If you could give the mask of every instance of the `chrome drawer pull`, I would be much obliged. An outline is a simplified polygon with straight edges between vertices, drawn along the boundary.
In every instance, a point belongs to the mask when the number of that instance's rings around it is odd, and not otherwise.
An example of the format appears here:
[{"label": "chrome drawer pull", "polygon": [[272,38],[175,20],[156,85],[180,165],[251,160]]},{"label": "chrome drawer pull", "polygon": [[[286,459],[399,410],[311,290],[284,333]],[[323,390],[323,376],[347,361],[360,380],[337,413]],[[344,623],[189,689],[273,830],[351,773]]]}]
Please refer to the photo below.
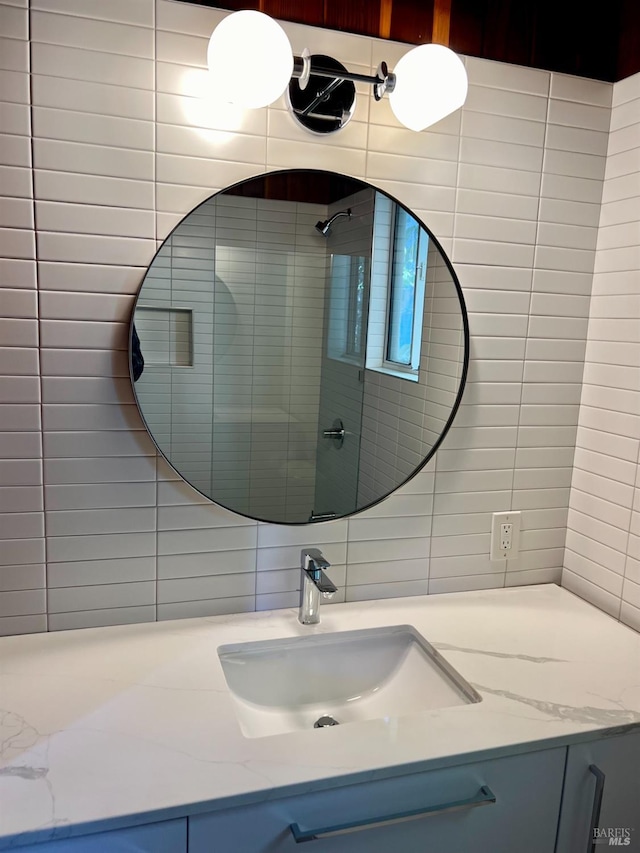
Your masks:
[{"label": "chrome drawer pull", "polygon": [[296,842],[301,843],[335,835],[340,835],[371,828],[390,825],[415,820],[428,815],[448,813],[496,803],[496,797],[487,785],[483,785],[474,797],[437,805],[428,806],[415,810],[394,814],[388,816],[354,821],[349,823],[309,830],[303,829],[296,823],[290,824],[290,830]]},{"label": "chrome drawer pull", "polygon": [[595,831],[599,825],[604,788],[606,778],[604,773],[593,763],[588,769],[595,776],[596,780],[590,824],[587,848],[587,853],[595,853],[596,847]]}]

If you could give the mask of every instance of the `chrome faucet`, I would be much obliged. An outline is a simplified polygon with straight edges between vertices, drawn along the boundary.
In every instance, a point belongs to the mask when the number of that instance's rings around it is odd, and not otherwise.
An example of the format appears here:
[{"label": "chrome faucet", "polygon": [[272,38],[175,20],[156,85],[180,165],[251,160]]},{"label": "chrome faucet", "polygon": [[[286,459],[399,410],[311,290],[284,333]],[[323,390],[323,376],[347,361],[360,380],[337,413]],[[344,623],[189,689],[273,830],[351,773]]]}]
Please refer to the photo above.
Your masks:
[{"label": "chrome faucet", "polygon": [[320,596],[331,599],[338,589],[325,573],[325,569],[329,568],[330,564],[324,557],[319,549],[307,548],[301,551],[301,580],[299,614],[298,619],[303,624],[317,624],[320,620]]}]

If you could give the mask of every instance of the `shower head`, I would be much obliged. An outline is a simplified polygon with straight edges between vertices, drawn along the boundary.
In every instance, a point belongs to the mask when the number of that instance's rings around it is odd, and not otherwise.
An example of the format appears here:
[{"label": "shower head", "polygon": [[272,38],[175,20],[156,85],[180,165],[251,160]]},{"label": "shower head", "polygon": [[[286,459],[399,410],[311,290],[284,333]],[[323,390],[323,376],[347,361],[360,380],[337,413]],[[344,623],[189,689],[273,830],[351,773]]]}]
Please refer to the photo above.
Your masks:
[{"label": "shower head", "polygon": [[349,220],[352,216],[352,212],[350,208],[345,211],[342,211],[335,214],[329,219],[324,221],[318,221],[315,226],[316,230],[325,237],[329,236],[331,232],[331,227],[334,221],[340,217],[346,216]]}]

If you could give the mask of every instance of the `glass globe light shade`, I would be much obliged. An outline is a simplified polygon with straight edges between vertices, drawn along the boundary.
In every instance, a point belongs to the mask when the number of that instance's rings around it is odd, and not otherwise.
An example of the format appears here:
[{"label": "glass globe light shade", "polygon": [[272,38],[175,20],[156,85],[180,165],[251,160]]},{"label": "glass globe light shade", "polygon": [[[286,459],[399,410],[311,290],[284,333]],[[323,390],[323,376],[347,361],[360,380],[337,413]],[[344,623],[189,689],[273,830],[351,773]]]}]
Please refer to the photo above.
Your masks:
[{"label": "glass globe light shade", "polygon": [[394,69],[396,81],[394,90],[389,94],[390,106],[397,119],[410,130],[419,131],[439,121],[463,105],[467,95],[468,81],[464,65],[458,56],[447,47],[437,44],[424,44],[412,49],[401,58]]},{"label": "glass globe light shade", "polygon": [[293,69],[293,56],[290,43],[283,29],[275,20],[258,11],[245,10],[230,14],[220,22],[211,35],[207,55],[209,70],[213,76],[213,83],[221,100],[249,109],[258,108],[271,104],[284,92],[291,78]]}]

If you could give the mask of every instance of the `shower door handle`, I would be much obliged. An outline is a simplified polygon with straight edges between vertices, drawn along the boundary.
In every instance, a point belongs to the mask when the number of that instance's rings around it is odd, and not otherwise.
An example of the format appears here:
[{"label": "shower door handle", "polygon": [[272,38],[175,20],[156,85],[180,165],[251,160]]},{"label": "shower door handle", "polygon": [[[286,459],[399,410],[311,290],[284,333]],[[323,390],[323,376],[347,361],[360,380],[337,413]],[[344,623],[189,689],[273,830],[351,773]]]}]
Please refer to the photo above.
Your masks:
[{"label": "shower door handle", "polygon": [[342,420],[336,420],[331,428],[323,430],[323,437],[335,440],[338,447],[342,447],[346,433]]},{"label": "shower door handle", "polygon": [[332,429],[327,429],[323,431],[323,436],[329,438],[335,438],[344,439],[345,433],[344,428],[330,428]]}]

